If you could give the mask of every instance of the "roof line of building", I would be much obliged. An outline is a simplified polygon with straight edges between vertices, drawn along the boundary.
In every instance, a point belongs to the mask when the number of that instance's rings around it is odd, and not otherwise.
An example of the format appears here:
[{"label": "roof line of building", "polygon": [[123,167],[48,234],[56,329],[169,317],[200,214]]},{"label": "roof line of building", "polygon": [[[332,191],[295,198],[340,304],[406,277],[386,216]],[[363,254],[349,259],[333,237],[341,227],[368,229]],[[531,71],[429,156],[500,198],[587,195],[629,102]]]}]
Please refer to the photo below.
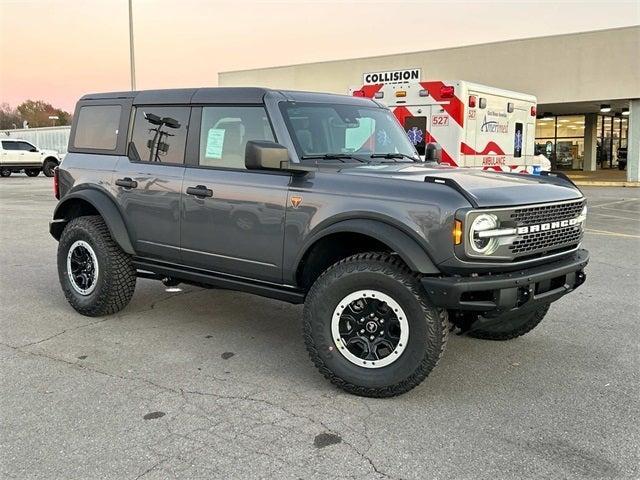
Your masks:
[{"label": "roof line of building", "polygon": [[340,62],[370,59],[376,59],[401,55],[407,55],[452,50],[482,46],[489,46],[513,42],[521,42],[541,39],[583,35],[624,30],[636,29],[640,30],[640,23],[626,26],[602,29],[558,34],[501,40],[493,42],[471,44],[459,46],[439,48],[430,50],[419,50],[415,51],[390,53],[378,55],[337,59],[272,66],[222,71],[217,75],[233,73],[258,71],[315,65]]}]

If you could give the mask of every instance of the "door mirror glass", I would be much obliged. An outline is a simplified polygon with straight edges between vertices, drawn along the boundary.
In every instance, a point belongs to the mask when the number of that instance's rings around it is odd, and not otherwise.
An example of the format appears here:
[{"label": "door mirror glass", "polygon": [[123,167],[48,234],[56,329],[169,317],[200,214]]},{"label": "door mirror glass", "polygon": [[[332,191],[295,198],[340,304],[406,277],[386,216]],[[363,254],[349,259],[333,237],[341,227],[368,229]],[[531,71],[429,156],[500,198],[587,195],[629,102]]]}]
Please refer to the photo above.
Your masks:
[{"label": "door mirror glass", "polygon": [[245,165],[247,169],[273,169],[280,170],[286,168],[289,161],[289,155],[287,149],[283,146],[274,142],[268,141],[248,141],[245,150]]},{"label": "door mirror glass", "polygon": [[29,151],[34,153],[39,151],[37,149],[37,148],[34,147],[29,150]]}]

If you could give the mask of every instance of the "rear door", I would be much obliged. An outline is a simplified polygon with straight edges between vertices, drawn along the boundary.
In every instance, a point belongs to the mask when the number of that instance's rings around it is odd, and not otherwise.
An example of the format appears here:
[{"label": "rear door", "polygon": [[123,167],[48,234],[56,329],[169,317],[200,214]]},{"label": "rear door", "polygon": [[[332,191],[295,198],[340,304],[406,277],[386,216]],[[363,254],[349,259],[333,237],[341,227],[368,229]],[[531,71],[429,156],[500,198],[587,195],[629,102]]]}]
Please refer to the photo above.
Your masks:
[{"label": "rear door", "polygon": [[181,230],[182,261],[187,265],[237,276],[245,276],[278,283],[282,281],[282,259],[284,235],[284,222],[290,173],[247,170],[244,165],[246,143],[250,140],[276,140],[263,105],[213,106],[194,107],[193,120],[189,136],[188,156],[182,191]]},{"label": "rear door", "polygon": [[115,177],[118,202],[123,210],[136,251],[140,256],[159,258],[163,260],[179,262],[181,258],[180,253],[180,207],[182,182],[185,170],[184,163],[186,142],[191,110],[190,106],[151,106],[137,105],[135,110],[128,149],[128,156],[119,160]]},{"label": "rear door", "polygon": [[2,144],[2,149],[0,157],[0,161],[2,165],[7,165],[7,166],[18,163],[19,154],[17,142],[13,141],[4,140],[0,143]]}]

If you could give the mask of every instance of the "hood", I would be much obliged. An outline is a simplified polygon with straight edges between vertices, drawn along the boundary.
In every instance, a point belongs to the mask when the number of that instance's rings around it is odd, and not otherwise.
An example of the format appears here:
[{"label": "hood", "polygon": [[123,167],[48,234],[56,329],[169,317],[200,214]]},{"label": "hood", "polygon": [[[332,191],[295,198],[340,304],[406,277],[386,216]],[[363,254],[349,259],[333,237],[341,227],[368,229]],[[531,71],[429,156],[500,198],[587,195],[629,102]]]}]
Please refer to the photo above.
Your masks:
[{"label": "hood", "polygon": [[569,181],[559,176],[547,176],[494,172],[473,169],[401,163],[391,164],[357,165],[340,170],[345,174],[368,175],[404,180],[446,184],[457,190],[463,190],[466,198],[477,207],[506,207],[511,206],[562,201],[582,198],[582,194],[578,188]]}]

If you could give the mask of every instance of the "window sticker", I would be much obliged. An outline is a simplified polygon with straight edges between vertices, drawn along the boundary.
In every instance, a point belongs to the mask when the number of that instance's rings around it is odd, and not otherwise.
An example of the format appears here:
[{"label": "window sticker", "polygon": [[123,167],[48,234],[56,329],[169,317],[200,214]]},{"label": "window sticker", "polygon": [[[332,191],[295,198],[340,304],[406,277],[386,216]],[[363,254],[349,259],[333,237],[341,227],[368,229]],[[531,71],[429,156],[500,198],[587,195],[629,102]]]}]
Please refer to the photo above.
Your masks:
[{"label": "window sticker", "polygon": [[223,146],[225,133],[224,129],[211,128],[208,131],[205,155],[206,158],[221,159],[222,155]]}]

